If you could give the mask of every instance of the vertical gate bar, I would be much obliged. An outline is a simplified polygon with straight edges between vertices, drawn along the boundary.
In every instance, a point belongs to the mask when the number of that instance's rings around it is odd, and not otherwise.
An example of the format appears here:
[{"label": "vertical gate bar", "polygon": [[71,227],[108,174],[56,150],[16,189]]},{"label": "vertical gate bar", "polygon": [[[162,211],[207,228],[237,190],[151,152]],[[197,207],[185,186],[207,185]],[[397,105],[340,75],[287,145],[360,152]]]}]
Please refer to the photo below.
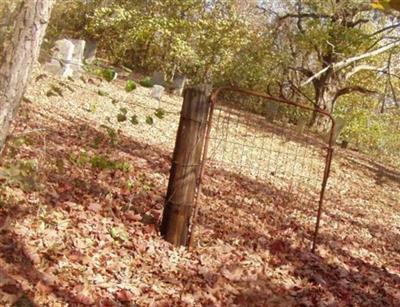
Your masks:
[{"label": "vertical gate bar", "polygon": [[320,223],[322,215],[323,203],[327,184],[330,174],[331,167],[333,155],[333,147],[332,143],[333,139],[333,133],[336,125],[335,120],[331,117],[330,117],[332,124],[329,140],[325,165],[324,174],[321,190],[320,194],[320,198],[318,208],[317,217],[314,234],[313,237],[312,249],[312,253],[315,253],[320,225]]}]

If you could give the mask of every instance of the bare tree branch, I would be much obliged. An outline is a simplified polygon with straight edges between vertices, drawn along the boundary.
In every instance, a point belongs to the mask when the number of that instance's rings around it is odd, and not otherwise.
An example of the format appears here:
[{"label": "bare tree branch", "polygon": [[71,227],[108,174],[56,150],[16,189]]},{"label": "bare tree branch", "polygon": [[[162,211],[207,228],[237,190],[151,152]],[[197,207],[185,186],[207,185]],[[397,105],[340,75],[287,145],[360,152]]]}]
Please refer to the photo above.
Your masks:
[{"label": "bare tree branch", "polygon": [[345,79],[347,80],[355,74],[356,74],[361,71],[367,70],[381,72],[385,72],[385,66],[380,68],[378,68],[378,67],[366,64],[362,64],[364,65],[361,65],[354,67],[351,71],[346,74]]},{"label": "bare tree branch", "polygon": [[292,14],[291,13],[278,17],[279,20],[284,20],[290,18],[303,18],[326,19],[334,17],[332,16],[323,14],[309,13],[298,13]]},{"label": "bare tree branch", "polygon": [[354,92],[358,92],[364,94],[375,94],[378,92],[359,86],[348,86],[337,91],[333,100],[334,101],[335,101],[341,96],[349,94]]},{"label": "bare tree branch", "polygon": [[333,64],[329,65],[312,76],[304,82],[301,86],[304,86],[317,79],[325,73],[331,69],[335,71],[337,71],[346,67],[353,63],[363,59],[375,56],[387,51],[395,47],[400,46],[400,40],[393,42],[379,48],[375,50],[359,55],[355,56]]},{"label": "bare tree branch", "polygon": [[371,34],[370,33],[370,37],[374,36],[386,31],[394,29],[398,27],[400,27],[400,23],[396,23],[398,24],[394,24],[383,28]]}]

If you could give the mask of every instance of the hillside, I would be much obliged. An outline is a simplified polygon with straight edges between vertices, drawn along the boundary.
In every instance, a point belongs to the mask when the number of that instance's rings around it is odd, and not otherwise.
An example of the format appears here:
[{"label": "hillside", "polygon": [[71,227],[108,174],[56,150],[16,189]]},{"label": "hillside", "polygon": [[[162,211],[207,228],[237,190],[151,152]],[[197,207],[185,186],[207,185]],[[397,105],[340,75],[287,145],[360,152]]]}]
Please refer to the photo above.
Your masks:
[{"label": "hillside", "polygon": [[[371,306],[400,306],[400,173],[388,166],[381,165],[361,154],[340,149],[336,150],[326,201],[317,256],[310,253],[310,242],[315,220],[315,209],[281,192],[278,180],[255,177],[250,173],[237,168],[234,157],[206,169],[195,247],[190,251],[183,248],[174,248],[160,238],[158,232],[182,98],[166,94],[161,102],[148,96],[151,90],[140,86],[132,93],[125,93],[123,80],[108,83],[88,74],[77,80],[59,80],[37,70],[32,80],[0,168],[1,187],[0,192],[0,305],[9,305],[22,297],[28,297],[39,306],[119,306],[132,304],[139,306]],[[127,115],[127,121],[118,121],[117,114]],[[282,142],[275,146],[292,146],[290,142]],[[252,128],[243,123],[240,130]]]}]

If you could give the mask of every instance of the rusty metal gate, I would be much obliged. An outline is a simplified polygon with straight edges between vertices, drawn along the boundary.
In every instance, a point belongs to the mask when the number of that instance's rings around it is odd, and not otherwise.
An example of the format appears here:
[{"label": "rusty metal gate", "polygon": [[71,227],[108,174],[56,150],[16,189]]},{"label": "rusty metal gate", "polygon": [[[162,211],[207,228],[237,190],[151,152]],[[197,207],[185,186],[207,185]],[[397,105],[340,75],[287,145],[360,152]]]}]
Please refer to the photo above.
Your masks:
[{"label": "rusty metal gate", "polygon": [[[315,251],[320,224],[324,198],[330,172],[332,159],[335,122],[330,114],[312,106],[307,106],[294,102],[269,96],[265,94],[248,90],[224,87],[214,91],[211,97],[211,104],[200,172],[200,177],[194,212],[192,220],[191,241],[192,243],[195,230],[196,220],[198,214],[202,183],[207,169],[220,169],[242,175],[282,191],[300,206],[307,206],[310,215],[316,215],[312,243],[312,251]],[[325,128],[322,136],[309,124],[312,120],[323,122]],[[272,193],[266,189],[264,193]]]}]

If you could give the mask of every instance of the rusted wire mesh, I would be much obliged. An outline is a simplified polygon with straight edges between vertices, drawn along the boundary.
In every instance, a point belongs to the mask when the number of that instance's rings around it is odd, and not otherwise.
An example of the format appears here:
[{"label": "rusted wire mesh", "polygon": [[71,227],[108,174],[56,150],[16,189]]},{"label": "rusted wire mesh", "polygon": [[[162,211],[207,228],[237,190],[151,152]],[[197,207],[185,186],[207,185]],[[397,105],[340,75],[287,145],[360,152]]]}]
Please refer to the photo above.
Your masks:
[{"label": "rusted wire mesh", "polygon": [[[289,102],[277,101],[273,98],[260,94],[243,91],[226,90],[213,97],[214,108],[210,120],[206,158],[206,168],[222,169],[257,180],[265,184],[265,193],[269,193],[268,187],[274,187],[274,191],[279,190],[283,192],[288,199],[300,206],[306,207],[312,219],[319,224],[319,220],[323,198],[329,172],[332,150],[331,145],[333,133],[333,123],[327,114],[315,113],[312,108],[308,108]],[[329,128],[324,135],[318,135],[311,124],[313,117],[326,117]]]}]

